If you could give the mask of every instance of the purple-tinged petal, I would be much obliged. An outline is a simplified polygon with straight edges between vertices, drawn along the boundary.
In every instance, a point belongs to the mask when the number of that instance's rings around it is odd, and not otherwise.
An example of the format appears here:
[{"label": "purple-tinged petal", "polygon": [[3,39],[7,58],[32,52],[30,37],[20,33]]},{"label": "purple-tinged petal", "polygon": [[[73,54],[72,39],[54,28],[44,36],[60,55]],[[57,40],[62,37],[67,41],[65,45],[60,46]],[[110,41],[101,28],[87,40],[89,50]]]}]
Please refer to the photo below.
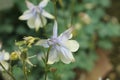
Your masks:
[{"label": "purple-tinged petal", "polygon": [[35,45],[39,45],[44,47],[47,48],[49,47],[48,42],[48,40],[46,39],[42,39],[38,41]]},{"label": "purple-tinged petal", "polygon": [[57,55],[59,55],[62,62],[68,64],[71,62],[74,62],[75,60],[70,50],[64,47],[60,47],[60,53]]},{"label": "purple-tinged petal", "polygon": [[57,31],[58,27],[56,19],[54,22],[53,31],[53,36],[51,37],[56,38],[57,38],[58,31],[57,33]]},{"label": "purple-tinged petal", "polygon": [[0,61],[3,61],[4,59],[4,53],[3,55],[0,51]]},{"label": "purple-tinged petal", "polygon": [[73,27],[70,28],[62,33],[61,33],[59,37],[58,37],[60,41],[65,41],[73,37],[72,36]]},{"label": "purple-tinged petal", "polygon": [[39,4],[40,9],[41,8],[44,8],[48,3],[49,0],[42,0]]},{"label": "purple-tinged petal", "polygon": [[36,6],[30,2],[27,0],[26,0],[26,4],[28,8],[28,9],[32,9]]},{"label": "purple-tinged petal", "polygon": [[24,12],[23,15],[22,15],[18,18],[21,20],[27,20],[33,16],[32,12],[29,10],[28,10]]},{"label": "purple-tinged petal", "polygon": [[48,61],[47,64],[52,64],[59,61],[58,51],[54,48],[52,48],[49,53]]}]

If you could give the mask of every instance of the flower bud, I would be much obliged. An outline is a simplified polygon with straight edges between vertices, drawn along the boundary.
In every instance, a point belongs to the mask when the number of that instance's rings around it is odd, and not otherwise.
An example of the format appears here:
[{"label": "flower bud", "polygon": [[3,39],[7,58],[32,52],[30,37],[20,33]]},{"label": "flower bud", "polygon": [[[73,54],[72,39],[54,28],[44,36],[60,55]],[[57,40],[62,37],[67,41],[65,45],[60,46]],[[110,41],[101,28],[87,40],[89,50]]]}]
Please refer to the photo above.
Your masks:
[{"label": "flower bud", "polygon": [[85,13],[80,13],[79,15],[82,22],[86,24],[90,24],[91,23],[91,19],[89,15]]},{"label": "flower bud", "polygon": [[31,36],[27,36],[29,37],[25,37],[24,40],[25,40],[27,45],[28,45],[30,48],[32,43],[33,44],[35,40],[35,38]]},{"label": "flower bud", "polygon": [[26,60],[28,58],[27,55],[27,50],[26,49],[22,51],[20,55],[20,57],[22,60]]},{"label": "flower bud", "polygon": [[19,53],[17,52],[12,52],[10,56],[10,60],[15,60],[19,59]]}]

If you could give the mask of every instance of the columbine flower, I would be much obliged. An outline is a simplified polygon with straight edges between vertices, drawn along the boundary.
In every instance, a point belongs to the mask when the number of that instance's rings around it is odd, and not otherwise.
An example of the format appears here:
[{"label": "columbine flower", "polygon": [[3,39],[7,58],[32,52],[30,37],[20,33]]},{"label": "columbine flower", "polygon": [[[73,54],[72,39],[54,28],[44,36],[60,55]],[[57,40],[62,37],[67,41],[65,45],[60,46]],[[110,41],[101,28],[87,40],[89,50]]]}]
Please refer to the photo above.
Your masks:
[{"label": "columbine flower", "polygon": [[21,20],[28,20],[27,23],[30,28],[33,29],[35,28],[37,30],[41,27],[43,27],[46,23],[47,22],[45,18],[46,17],[50,19],[54,19],[54,16],[53,16],[47,12],[43,9],[47,4],[49,0],[44,0],[40,3],[38,4],[40,5],[36,6],[30,2],[28,1],[26,1],[26,4],[29,10],[26,10],[23,14],[23,15],[18,18]]},{"label": "columbine flower", "polygon": [[41,45],[45,47],[50,47],[51,45],[51,48],[49,54],[48,60],[48,64],[53,64],[54,62],[58,62],[60,60],[64,63],[69,64],[70,62],[74,62],[75,60],[72,54],[72,52],[76,52],[79,48],[79,43],[77,41],[73,40],[68,40],[72,38],[71,32],[72,34],[73,28],[72,27],[67,30],[61,34],[59,35],[61,36],[58,36],[57,29],[57,22],[55,21],[53,29],[53,35],[50,39],[46,40],[40,40],[37,44]]},{"label": "columbine flower", "polygon": [[[5,61],[9,60],[9,53],[4,51],[5,50],[1,51],[0,52],[0,63],[4,66],[7,71],[9,67],[9,64]],[[0,65],[0,70],[3,71],[3,69]]]}]

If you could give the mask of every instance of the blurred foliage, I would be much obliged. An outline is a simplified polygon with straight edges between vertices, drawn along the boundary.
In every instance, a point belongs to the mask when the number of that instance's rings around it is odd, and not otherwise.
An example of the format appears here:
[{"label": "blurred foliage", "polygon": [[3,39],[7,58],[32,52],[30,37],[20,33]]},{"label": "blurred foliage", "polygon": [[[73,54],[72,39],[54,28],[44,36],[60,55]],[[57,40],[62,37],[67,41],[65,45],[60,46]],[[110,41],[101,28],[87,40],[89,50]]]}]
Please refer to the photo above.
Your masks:
[{"label": "blurred foliage", "polygon": [[[120,37],[120,25],[116,20],[111,18],[107,18],[108,14],[106,14],[105,9],[109,7],[111,4],[110,0],[81,0],[83,1],[77,0],[57,0],[57,17],[59,28],[59,33],[63,32],[66,29],[71,26],[71,23],[76,29],[73,33],[74,39],[78,39],[77,40],[80,44],[80,50],[75,53],[74,54],[76,61],[77,62],[66,65],[60,62],[53,65],[50,65],[51,68],[55,68],[57,70],[51,74],[49,74],[49,80],[72,80],[75,78],[75,74],[73,70],[74,68],[82,69],[87,71],[91,71],[94,66],[95,62],[99,56],[97,54],[95,49],[99,48],[107,50],[111,50],[113,48],[113,44],[111,40],[113,38]],[[15,40],[20,40],[25,36],[31,36],[43,38],[46,38],[52,35],[52,30],[53,22],[50,20],[48,20],[48,23],[46,28],[40,29],[40,31],[36,32],[33,30],[29,29],[27,25],[26,26],[26,21],[22,21],[18,20],[18,18],[22,13],[23,11],[27,9],[24,0],[0,0],[0,39],[3,43],[3,48],[11,52],[12,51],[16,48],[14,44]],[[35,59],[30,60],[33,61],[31,62],[37,65],[36,67],[30,67],[29,80],[42,80],[44,71],[44,67],[43,69],[44,64],[40,61],[38,61],[36,57]],[[22,78],[23,77],[21,69],[21,65],[16,65],[15,63],[21,64],[20,63],[15,61],[14,63],[13,61],[13,72],[18,80]],[[40,54],[43,49],[40,47],[34,47],[29,50],[30,55],[38,54],[39,53]],[[52,14],[54,14],[54,5],[51,0],[45,9]],[[37,3],[41,0],[31,0],[34,4],[39,4]],[[8,6],[7,2],[8,3],[10,4]]]}]

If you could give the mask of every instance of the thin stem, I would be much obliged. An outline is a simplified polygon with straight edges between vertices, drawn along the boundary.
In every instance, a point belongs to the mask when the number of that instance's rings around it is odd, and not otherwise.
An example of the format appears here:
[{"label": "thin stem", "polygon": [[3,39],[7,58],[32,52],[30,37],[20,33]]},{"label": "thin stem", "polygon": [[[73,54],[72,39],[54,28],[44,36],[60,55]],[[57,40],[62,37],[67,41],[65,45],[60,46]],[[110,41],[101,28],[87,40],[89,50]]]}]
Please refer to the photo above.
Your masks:
[{"label": "thin stem", "polygon": [[51,47],[51,45],[48,49],[46,58],[45,65],[45,80],[47,80],[47,78],[48,66],[47,61],[48,63],[49,54]]},{"label": "thin stem", "polygon": [[16,80],[14,76],[13,76],[9,71],[8,72],[2,64],[1,62],[0,65],[4,70],[6,73],[10,75],[13,80]]},{"label": "thin stem", "polygon": [[75,0],[72,0],[71,5],[71,26],[73,23],[73,17],[74,15],[73,14],[74,12]]},{"label": "thin stem", "polygon": [[55,72],[52,73],[53,76],[53,80],[57,80]]},{"label": "thin stem", "polygon": [[56,4],[57,0],[54,0],[53,4],[54,2],[54,12],[55,18],[57,21],[57,9]]},{"label": "thin stem", "polygon": [[26,63],[24,59],[23,62],[23,68],[24,76],[25,80],[29,80],[27,78],[26,66]]},{"label": "thin stem", "polygon": [[12,65],[11,67],[12,63],[12,60],[10,60],[9,66],[10,66],[9,70],[12,74]]}]

